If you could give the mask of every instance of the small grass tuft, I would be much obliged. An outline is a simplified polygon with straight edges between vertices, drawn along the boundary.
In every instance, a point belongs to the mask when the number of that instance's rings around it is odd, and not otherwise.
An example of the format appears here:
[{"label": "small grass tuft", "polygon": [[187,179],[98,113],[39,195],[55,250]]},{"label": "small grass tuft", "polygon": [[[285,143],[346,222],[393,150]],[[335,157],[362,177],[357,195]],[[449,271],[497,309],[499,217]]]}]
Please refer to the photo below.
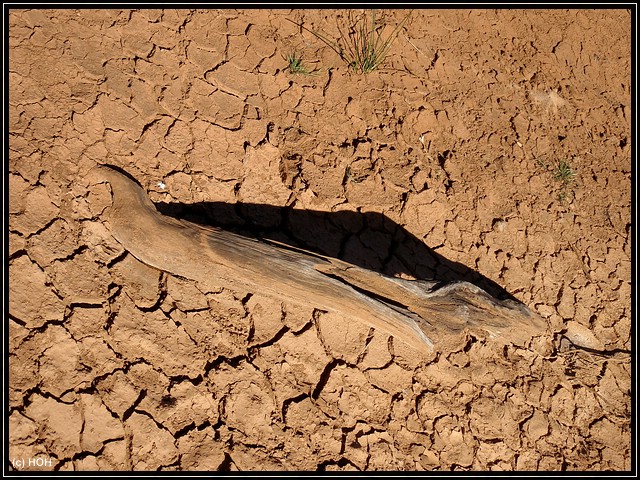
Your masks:
[{"label": "small grass tuft", "polygon": [[564,160],[560,160],[552,173],[554,181],[560,182],[560,191],[557,198],[564,205],[574,193],[572,188],[575,183],[576,173],[573,169],[568,161]]},{"label": "small grass tuft", "polygon": [[363,21],[354,21],[350,14],[350,25],[348,30],[345,34],[339,24],[340,39],[334,42],[324,35],[293,21],[289,20],[301,28],[311,33],[338,54],[342,60],[346,62],[353,71],[361,73],[369,73],[379,68],[386,57],[393,43],[410,16],[412,12],[409,12],[387,37],[383,37],[385,25],[377,22],[375,9],[371,16],[371,25],[365,17]]},{"label": "small grass tuft", "polygon": [[286,56],[285,59],[287,61],[288,67],[290,73],[296,75],[311,75],[316,73],[316,71],[311,70],[303,62],[301,54],[295,51],[293,51]]},{"label": "small grass tuft", "polygon": [[554,180],[559,181],[564,186],[569,186],[574,182],[576,173],[575,172],[567,161],[561,160],[556,167],[553,172],[553,176]]}]

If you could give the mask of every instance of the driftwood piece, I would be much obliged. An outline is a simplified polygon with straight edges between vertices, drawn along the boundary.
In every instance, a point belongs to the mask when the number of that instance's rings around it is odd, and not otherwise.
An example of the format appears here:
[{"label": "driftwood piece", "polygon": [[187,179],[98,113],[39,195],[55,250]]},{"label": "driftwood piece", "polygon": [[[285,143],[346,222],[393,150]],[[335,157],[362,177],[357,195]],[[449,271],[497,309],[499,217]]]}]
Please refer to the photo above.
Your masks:
[{"label": "driftwood piece", "polygon": [[111,205],[105,209],[104,217],[114,238],[131,254],[145,264],[174,275],[205,283],[214,278],[218,284],[225,283],[232,289],[253,289],[258,292],[295,304],[338,313],[380,330],[421,350],[429,351],[444,337],[467,329],[483,331],[506,342],[523,343],[534,335],[544,333],[546,322],[521,303],[494,298],[475,285],[465,282],[456,282],[438,288],[436,282],[412,281],[390,277],[338,260],[275,242],[257,240],[216,228],[206,227],[160,214],[145,192],[132,178],[109,166],[98,166],[89,173],[93,183],[109,183],[112,198]]}]

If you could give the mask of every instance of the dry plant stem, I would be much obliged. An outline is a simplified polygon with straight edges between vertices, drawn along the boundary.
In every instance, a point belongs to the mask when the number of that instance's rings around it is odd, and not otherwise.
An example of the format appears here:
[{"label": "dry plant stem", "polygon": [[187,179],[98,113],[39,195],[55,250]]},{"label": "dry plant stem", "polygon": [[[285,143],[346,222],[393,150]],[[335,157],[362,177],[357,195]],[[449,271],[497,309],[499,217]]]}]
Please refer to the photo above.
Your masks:
[{"label": "dry plant stem", "polygon": [[492,337],[498,337],[507,342],[525,343],[531,336],[544,332],[546,323],[522,304],[497,300],[472,284],[461,282],[434,290],[434,283],[393,278],[338,260],[273,242],[267,243],[214,228],[209,228],[160,214],[139,185],[127,176],[108,166],[99,166],[90,171],[90,179],[94,184],[109,183],[113,202],[106,210],[106,218],[113,236],[126,250],[143,263],[163,271],[205,284],[222,282],[238,290],[251,288],[260,293],[302,306],[338,313],[393,336],[421,351],[429,352],[440,338],[459,333],[468,328],[482,330]]}]

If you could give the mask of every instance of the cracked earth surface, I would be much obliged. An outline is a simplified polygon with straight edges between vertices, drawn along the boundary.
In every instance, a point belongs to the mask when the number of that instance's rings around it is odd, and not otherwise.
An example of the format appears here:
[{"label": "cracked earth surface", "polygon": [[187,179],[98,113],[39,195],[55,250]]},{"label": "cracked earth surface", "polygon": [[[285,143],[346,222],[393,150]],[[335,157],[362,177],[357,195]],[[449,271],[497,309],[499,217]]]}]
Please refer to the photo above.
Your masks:
[{"label": "cracked earth surface", "polygon": [[[9,307],[9,467],[18,469],[75,470],[630,470],[630,279],[630,13],[624,10],[415,10],[381,69],[366,75],[353,74],[334,52],[289,19],[337,38],[336,22],[348,22],[347,11],[298,10],[10,10]],[[407,346],[346,318],[279,303],[254,291],[236,291],[213,281],[205,286],[159,272],[127,254],[96,216],[105,192],[84,180],[89,169],[104,162],[131,172],[164,210],[288,242],[388,274],[412,278],[493,282],[548,320],[549,334],[527,349],[465,334],[424,358]],[[283,57],[296,49],[318,73],[292,76]],[[566,160],[577,175],[568,185],[553,179],[558,162]],[[577,349],[558,337],[563,330],[594,350]],[[393,26],[406,12],[386,11],[383,17]],[[34,467],[19,460],[47,459]]]}]

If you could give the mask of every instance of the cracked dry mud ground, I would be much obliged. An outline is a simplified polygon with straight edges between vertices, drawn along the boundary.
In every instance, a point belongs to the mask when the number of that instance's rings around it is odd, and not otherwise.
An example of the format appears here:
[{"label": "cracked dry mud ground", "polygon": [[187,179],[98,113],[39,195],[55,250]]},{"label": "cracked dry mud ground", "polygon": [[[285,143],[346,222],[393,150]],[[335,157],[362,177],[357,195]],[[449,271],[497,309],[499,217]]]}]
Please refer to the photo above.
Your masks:
[{"label": "cracked dry mud ground", "polygon": [[[9,457],[4,468],[28,469],[20,460],[40,458],[42,470],[630,470],[630,412],[630,13],[625,10],[415,10],[381,69],[368,75],[352,74],[336,54],[287,18],[336,37],[336,22],[347,22],[346,11],[222,10],[9,10],[10,41],[9,276]],[[492,281],[548,320],[550,332],[536,345],[523,349],[467,334],[424,359],[408,347],[347,318],[291,308],[251,291],[233,291],[213,281],[208,288],[155,271],[129,256],[96,218],[101,192],[83,178],[98,163],[116,164],[134,175],[153,198],[178,214],[213,218],[222,225],[266,234],[393,275],[456,278],[469,273],[428,259],[433,252]],[[568,327],[584,335],[599,354],[561,344],[557,333]],[[290,75],[283,56],[297,49],[317,75]],[[577,175],[567,186],[553,179],[558,162],[566,160]],[[398,23],[406,12],[385,11],[388,24]]]}]

